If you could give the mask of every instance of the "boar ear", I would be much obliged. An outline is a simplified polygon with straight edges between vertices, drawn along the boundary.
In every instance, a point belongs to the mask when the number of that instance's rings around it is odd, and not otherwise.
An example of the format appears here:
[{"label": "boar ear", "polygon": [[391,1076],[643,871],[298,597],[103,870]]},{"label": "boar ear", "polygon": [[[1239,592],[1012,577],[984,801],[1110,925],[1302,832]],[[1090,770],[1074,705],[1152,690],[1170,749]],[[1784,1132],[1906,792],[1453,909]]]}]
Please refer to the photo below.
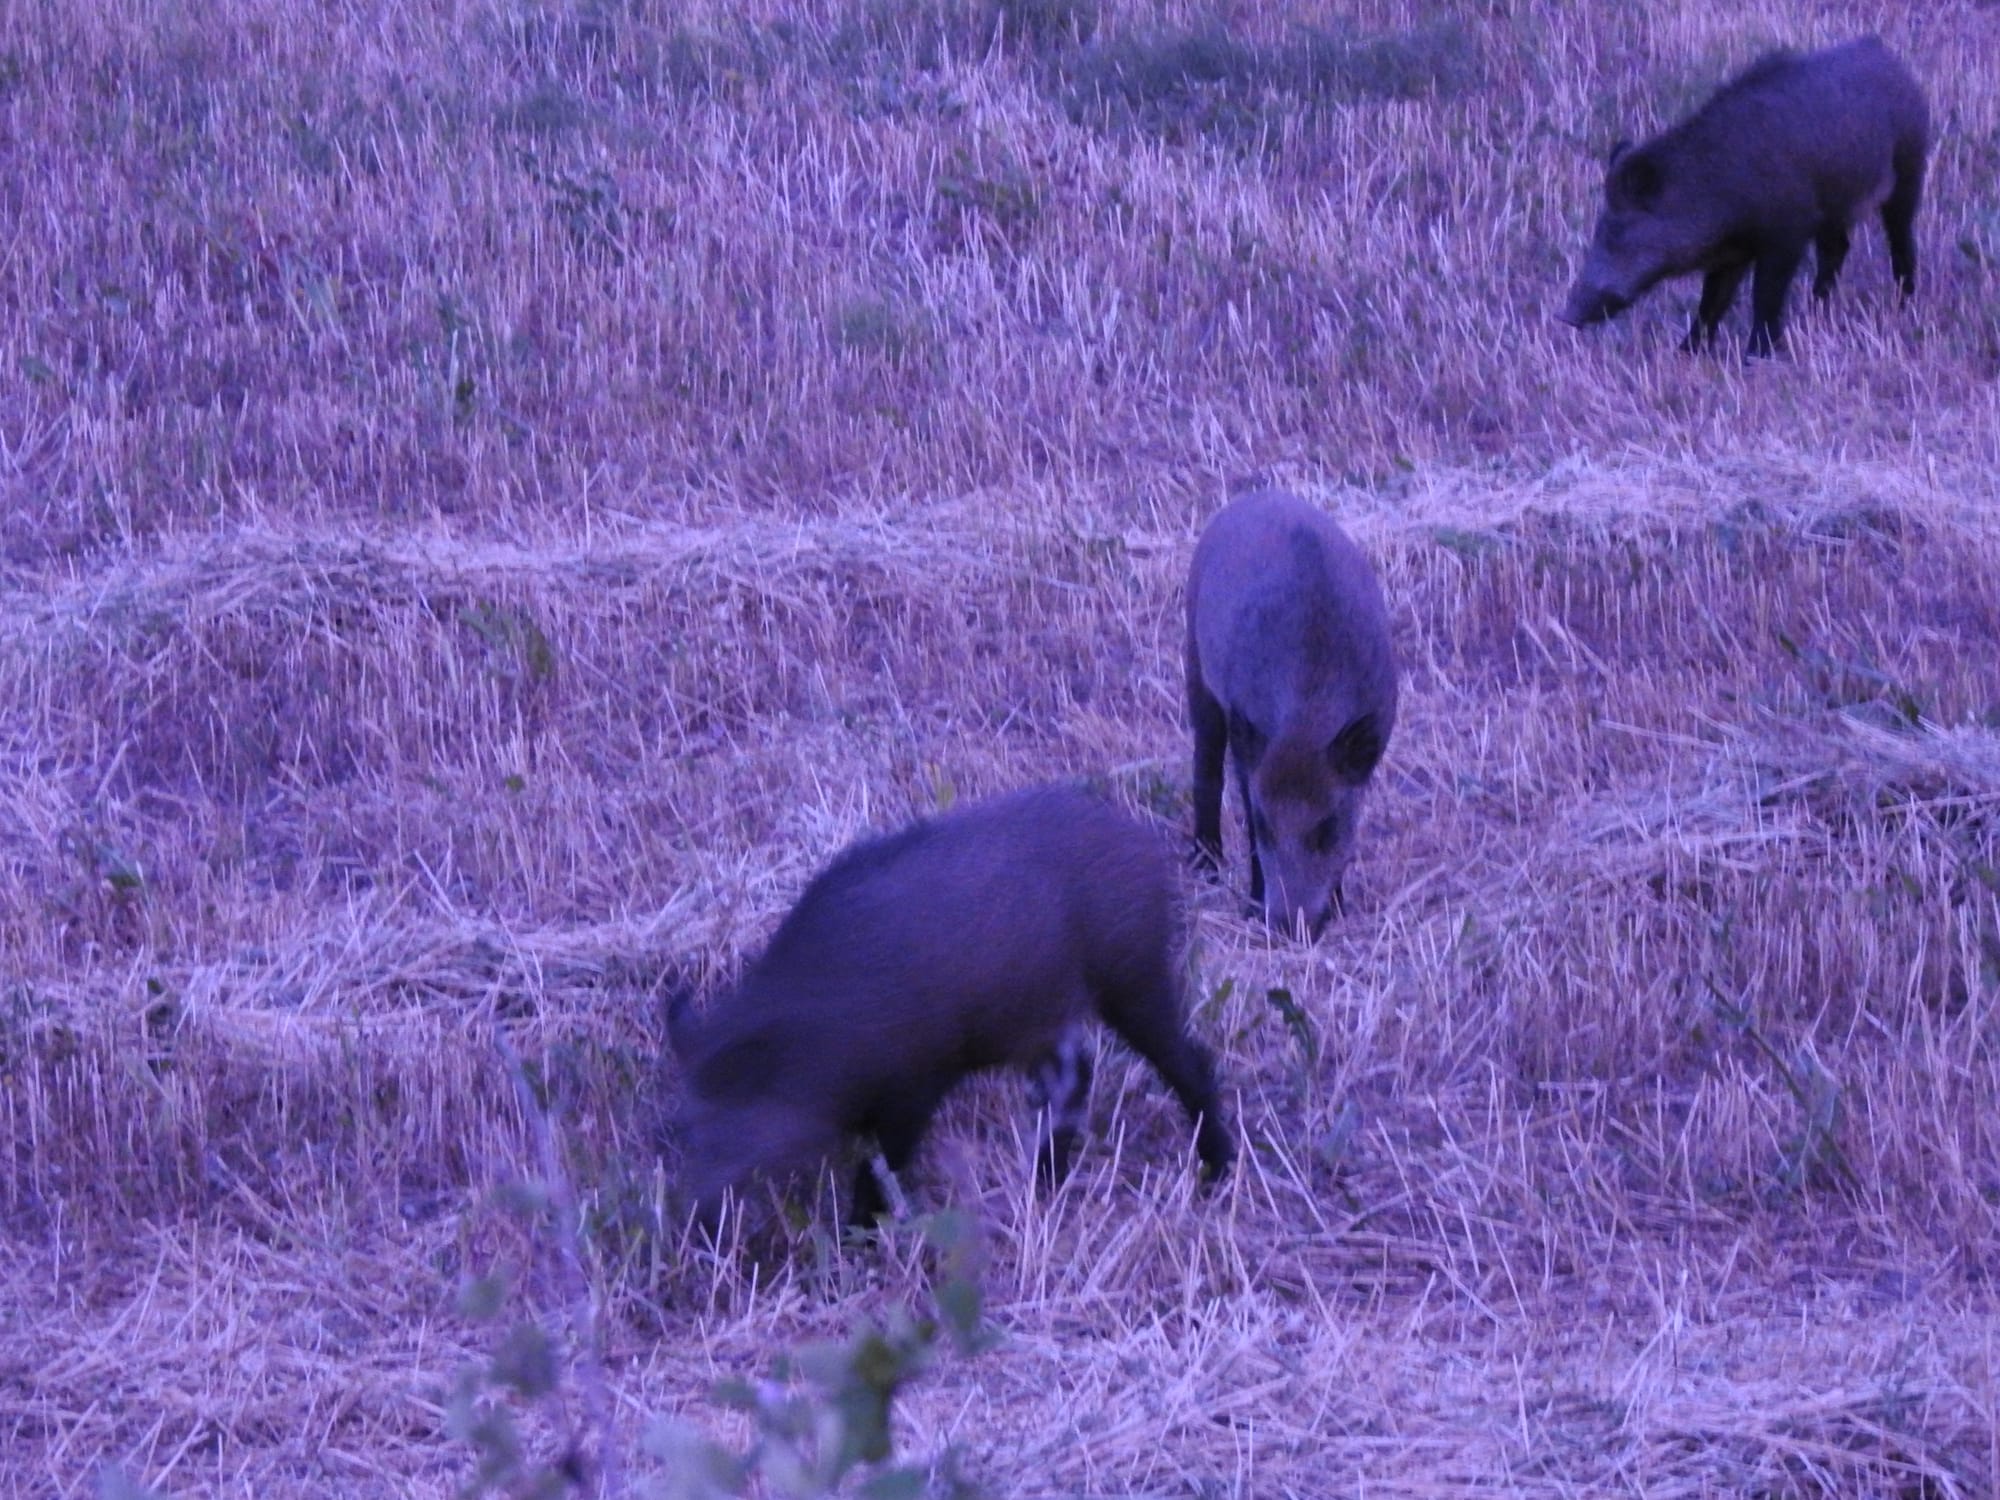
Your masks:
[{"label": "boar ear", "polygon": [[1247,765],[1260,761],[1268,742],[1267,736],[1260,730],[1238,709],[1231,707],[1228,717],[1228,745],[1240,762]]},{"label": "boar ear", "polygon": [[1616,180],[1623,194],[1640,207],[1648,206],[1659,197],[1664,184],[1664,173],[1658,161],[1652,156],[1628,152],[1616,170]]},{"label": "boar ear", "polygon": [[1329,766],[1339,780],[1352,784],[1363,782],[1371,775],[1383,755],[1387,739],[1375,713],[1367,713],[1350,722],[1327,744],[1326,755]]}]

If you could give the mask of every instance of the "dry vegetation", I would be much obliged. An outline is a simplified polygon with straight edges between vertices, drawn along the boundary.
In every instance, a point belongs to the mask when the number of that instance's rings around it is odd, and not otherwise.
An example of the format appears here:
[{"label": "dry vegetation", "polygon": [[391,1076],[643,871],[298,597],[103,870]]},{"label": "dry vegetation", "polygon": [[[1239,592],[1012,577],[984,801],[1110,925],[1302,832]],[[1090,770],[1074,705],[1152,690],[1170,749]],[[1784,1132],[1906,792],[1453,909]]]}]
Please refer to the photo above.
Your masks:
[{"label": "dry vegetation", "polygon": [[[1108,1051],[1080,1171],[1051,1205],[1027,1195],[1018,1088],[982,1084],[947,1111],[912,1192],[977,1213],[997,1350],[939,1366],[899,1415],[907,1452],[945,1446],[995,1495],[1967,1495],[2000,1493],[2000,1018],[2000,280],[2000,11],[1973,0],[1190,4],[1111,0],[467,0],[0,2],[0,1490],[88,1496],[109,1464],[175,1495],[449,1494],[469,1459],[440,1429],[441,1391],[495,1336],[453,1311],[462,1276],[511,1268],[517,1313],[575,1326],[557,1250],[491,1204],[542,1161],[503,1053],[521,1057],[575,1186],[620,1439],[663,1411],[715,1423],[708,1383],[924,1290],[921,1256],[800,1234],[788,1256],[721,1267],[655,1223],[655,1008],[663,980],[727,974],[833,849],[952,797],[1084,773],[1177,823],[1188,817],[1175,614],[1194,530],[1230,488],[1275,477],[1326,503],[1380,558],[1410,676],[1350,914],[1313,949],[1265,937],[1226,890],[1197,896],[1197,1023],[1221,1053],[1247,1151],[1213,1199],[1194,1190],[1175,1111]],[[1692,289],[1676,286],[1587,338],[1549,317],[1588,231],[1602,149],[1680,109],[1759,46],[1882,27],[1931,85],[1939,127],[1916,305],[1899,310],[1871,229],[1829,314],[1798,318],[1790,357],[1754,366],[1675,353]]]}]

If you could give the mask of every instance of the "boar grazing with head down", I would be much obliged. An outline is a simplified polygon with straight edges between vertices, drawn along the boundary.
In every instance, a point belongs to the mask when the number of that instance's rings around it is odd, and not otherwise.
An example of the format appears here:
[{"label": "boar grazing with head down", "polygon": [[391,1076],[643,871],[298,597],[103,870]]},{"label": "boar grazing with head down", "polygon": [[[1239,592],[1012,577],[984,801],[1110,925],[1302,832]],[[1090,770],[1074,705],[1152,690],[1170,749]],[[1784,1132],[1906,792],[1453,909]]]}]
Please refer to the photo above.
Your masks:
[{"label": "boar grazing with head down", "polygon": [[[715,1224],[723,1194],[758,1174],[782,1175],[818,1162],[854,1137],[871,1137],[892,1171],[908,1164],[945,1094],[970,1073],[1002,1066],[1028,1071],[1044,1117],[1036,1171],[1046,1185],[1063,1179],[1086,1109],[1091,1060],[1085,1021],[1095,1015],[1161,1075],[1195,1124],[1197,1151],[1212,1178],[1228,1170],[1235,1148],[1220,1108],[1211,1054],[1185,1032],[1180,977],[1180,901],[1172,855],[1158,833],[1082,789],[1043,788],[990,800],[851,847],[815,878],[732,993],[697,1022],[681,1003],[669,1012],[670,1041],[687,1081],[679,1127],[688,1186],[703,1222]],[[866,1160],[856,1176],[850,1218],[868,1224],[885,1204]]]},{"label": "boar grazing with head down", "polygon": [[1879,39],[1871,36],[1813,53],[1777,51],[1761,58],[1724,86],[1690,118],[1635,147],[1622,141],[1609,156],[1603,206],[1584,265],[1559,316],[1579,328],[1614,316],[1663,279],[1699,271],[1704,276],[1696,315],[1682,348],[1696,351],[1711,343],[1746,274],[1753,277],[1749,354],[1768,355],[1780,344],[1788,291],[1808,244],[1816,251],[1815,298],[1829,297],[1849,249],[1852,228],[1871,210],[1880,210],[1896,282],[1905,298],[1915,291],[1916,253],[1912,227],[1922,193],[1930,135],[1929,111],[1921,86]]},{"label": "boar grazing with head down", "polygon": [[1187,588],[1186,680],[1194,743],[1193,789],[1197,859],[1211,871],[1220,867],[1224,752],[1234,763],[1248,830],[1252,901],[1271,925],[1321,930],[1342,901],[1342,878],[1351,860],[1365,793],[1394,728],[1398,698],[1397,669],[1382,595],[1372,568],[1351,539],[1317,508],[1295,495],[1272,491],[1238,497],[1212,518],[1197,544]]}]

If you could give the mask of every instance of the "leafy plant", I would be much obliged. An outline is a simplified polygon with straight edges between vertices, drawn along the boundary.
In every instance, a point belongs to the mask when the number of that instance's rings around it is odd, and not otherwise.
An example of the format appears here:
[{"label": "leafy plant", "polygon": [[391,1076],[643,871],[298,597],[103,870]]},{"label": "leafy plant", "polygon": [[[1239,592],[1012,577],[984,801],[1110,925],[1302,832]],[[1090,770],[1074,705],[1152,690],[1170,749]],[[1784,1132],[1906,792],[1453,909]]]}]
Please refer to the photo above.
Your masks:
[{"label": "leafy plant", "polygon": [[1839,656],[1796,638],[1782,629],[1774,637],[1780,649],[1798,665],[1814,693],[1831,709],[1875,707],[1887,722],[1885,728],[1922,729],[1927,707],[1914,691],[1870,661]]},{"label": "leafy plant", "polygon": [[[969,1215],[948,1211],[912,1220],[907,1227],[939,1261],[930,1316],[895,1306],[878,1322],[863,1319],[844,1340],[813,1344],[776,1359],[769,1379],[728,1378],[712,1388],[711,1399],[748,1417],[754,1436],[739,1450],[716,1441],[686,1419],[656,1415],[645,1430],[639,1453],[651,1462],[629,1491],[616,1479],[627,1467],[607,1423],[597,1419],[595,1463],[582,1431],[566,1418],[566,1372],[587,1386],[600,1378],[586,1344],[572,1357],[546,1328],[534,1320],[511,1321],[486,1357],[459,1372],[446,1404],[446,1433],[471,1448],[474,1464],[459,1493],[468,1497],[503,1496],[510,1500],[551,1500],[573,1493],[634,1494],[656,1500],[708,1500],[751,1493],[804,1497],[851,1495],[883,1500],[933,1491],[956,1497],[974,1495],[949,1449],[932,1466],[896,1460],[891,1426],[896,1396],[931,1366],[946,1341],[964,1355],[984,1351],[996,1338],[983,1324],[978,1277],[983,1246]],[[567,1193],[523,1185],[503,1195],[504,1205],[543,1229],[553,1225],[574,1252],[577,1236],[561,1223],[575,1209]],[[472,1319],[500,1321],[514,1298],[506,1277],[489,1275],[468,1281],[460,1291],[459,1310]],[[552,1418],[559,1437],[537,1448],[523,1433],[522,1408],[539,1408]]]},{"label": "leafy plant", "polygon": [[1266,1001],[1280,1016],[1298,1045],[1306,1074],[1310,1077],[1316,1073],[1319,1057],[1318,1038],[1311,1018],[1286,987],[1272,987],[1266,991]]},{"label": "leafy plant", "polygon": [[1482,73],[1475,36],[1456,20],[1377,34],[1301,26],[1281,41],[1265,45],[1238,35],[1213,19],[1194,28],[1106,33],[1094,27],[1095,39],[1065,58],[1056,72],[1065,78],[1069,107],[1074,117],[1101,126],[1132,127],[1179,144],[1202,138],[1245,145],[1275,141],[1289,118],[1363,101],[1457,95],[1475,87]]},{"label": "leafy plant", "polygon": [[553,677],[557,664],[557,651],[531,611],[524,606],[509,606],[484,597],[459,605],[454,612],[456,621],[474,634],[487,647],[488,661],[498,675],[509,681],[537,685]]},{"label": "leafy plant", "polygon": [[[991,1347],[994,1335],[982,1327],[978,1284],[973,1272],[978,1242],[969,1216],[948,1212],[913,1221],[928,1246],[943,1253],[946,1271],[936,1290],[937,1316],[921,1318],[898,1306],[879,1324],[864,1320],[845,1341],[814,1344],[778,1361],[771,1381],[727,1380],[714,1387],[713,1399],[748,1415],[757,1435],[741,1453],[708,1439],[686,1421],[657,1418],[645,1438],[645,1450],[663,1465],[654,1493],[664,1500],[708,1500],[757,1492],[809,1497],[849,1494],[880,1500],[924,1494],[930,1477],[924,1465],[893,1462],[892,1413],[896,1394],[932,1364],[944,1334],[966,1355]],[[943,1494],[968,1497],[976,1492],[957,1472],[955,1454],[948,1451],[939,1462]]]},{"label": "leafy plant", "polygon": [[1787,1193],[1832,1182],[1857,1192],[1862,1181],[1847,1157],[1838,1135],[1844,1116],[1844,1097],[1838,1078],[1824,1067],[1809,1042],[1802,1043],[1789,1064],[1762,1032],[1747,1009],[1731,1003],[1713,983],[1705,978],[1711,1001],[1724,1024],[1742,1033],[1772,1065],[1800,1108],[1799,1130],[1784,1143],[1776,1174],[1779,1186]]}]

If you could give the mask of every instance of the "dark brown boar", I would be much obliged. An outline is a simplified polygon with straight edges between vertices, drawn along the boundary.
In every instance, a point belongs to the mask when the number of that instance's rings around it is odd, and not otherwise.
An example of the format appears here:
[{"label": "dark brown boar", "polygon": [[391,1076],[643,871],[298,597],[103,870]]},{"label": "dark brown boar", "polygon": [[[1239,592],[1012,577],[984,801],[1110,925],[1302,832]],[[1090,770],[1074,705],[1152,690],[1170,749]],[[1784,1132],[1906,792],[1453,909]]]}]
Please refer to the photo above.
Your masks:
[{"label": "dark brown boar", "polygon": [[1912,226],[1922,193],[1930,135],[1929,110],[1919,83],[1878,38],[1871,36],[1812,53],[1768,53],[1716,92],[1693,116],[1636,147],[1621,141],[1609,157],[1603,205],[1590,249],[1559,317],[1580,328],[1614,316],[1663,279],[1697,271],[1704,275],[1699,305],[1683,348],[1695,351],[1711,343],[1746,274],[1754,272],[1749,354],[1768,355],[1779,345],[1789,288],[1809,243],[1816,252],[1815,298],[1828,298],[1850,247],[1851,228],[1868,212],[1879,207],[1896,280],[1905,298],[1915,291],[1916,252]]},{"label": "dark brown boar", "polygon": [[[1196,1123],[1198,1154],[1212,1177],[1226,1172],[1235,1151],[1219,1105],[1211,1054],[1185,1033],[1179,976],[1180,902],[1172,856],[1157,833],[1081,789],[1042,788],[987,801],[850,848],[815,878],[734,990],[697,1023],[679,1006],[669,1017],[670,1039],[688,1083],[679,1127],[688,1185],[703,1220],[713,1225],[723,1193],[757,1174],[782,1174],[820,1161],[852,1137],[871,1136],[892,1171],[908,1164],[944,1095],[970,1073],[999,1066],[1029,1070],[1045,1116],[1036,1169],[1046,1184],[1064,1177],[1087,1102],[1091,1058],[1083,1022],[1093,1013],[1158,1072]],[[869,1223],[884,1204],[866,1161],[856,1177],[851,1217]]]},{"label": "dark brown boar", "polygon": [[1271,924],[1289,927],[1301,921],[1316,935],[1341,903],[1341,881],[1351,860],[1365,792],[1393,731],[1398,701],[1398,673],[1381,592],[1371,566],[1346,533],[1316,507],[1289,492],[1267,491],[1236,498],[1211,520],[1197,544],[1187,588],[1186,680],[1194,744],[1193,790],[1197,860],[1212,870],[1220,867],[1222,786],[1226,751],[1236,770],[1250,842],[1251,898]]}]

